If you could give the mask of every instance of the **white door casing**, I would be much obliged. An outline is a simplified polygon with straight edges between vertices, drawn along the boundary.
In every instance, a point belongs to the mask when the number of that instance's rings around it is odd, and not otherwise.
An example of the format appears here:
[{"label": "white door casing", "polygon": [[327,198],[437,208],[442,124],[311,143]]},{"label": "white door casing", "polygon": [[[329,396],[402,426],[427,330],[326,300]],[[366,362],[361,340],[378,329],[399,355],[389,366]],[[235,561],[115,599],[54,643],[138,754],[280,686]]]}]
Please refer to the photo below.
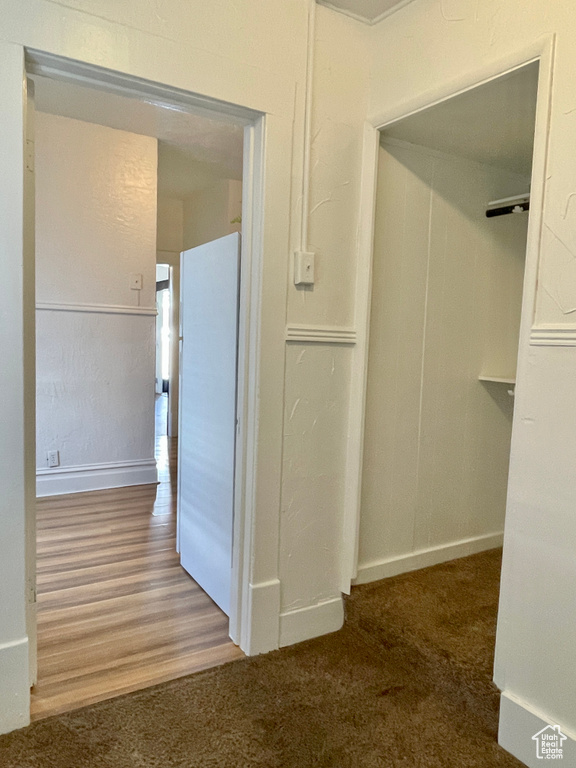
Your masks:
[{"label": "white door casing", "polygon": [[[26,506],[26,623],[28,640],[29,676],[30,687],[37,683],[37,600],[36,577],[36,490],[35,473],[32,469],[35,465],[35,418],[31,418],[27,420],[25,446],[27,461]],[[26,134],[25,138],[26,144],[24,175],[24,222],[23,236],[24,262],[27,275],[25,282],[29,306],[33,307],[35,300],[35,180],[34,83],[26,78],[26,111],[25,118]],[[27,407],[30,413],[35,415],[36,384],[35,367],[35,317],[33,313],[28,314],[24,313],[27,362],[29,375],[26,386]]]}]

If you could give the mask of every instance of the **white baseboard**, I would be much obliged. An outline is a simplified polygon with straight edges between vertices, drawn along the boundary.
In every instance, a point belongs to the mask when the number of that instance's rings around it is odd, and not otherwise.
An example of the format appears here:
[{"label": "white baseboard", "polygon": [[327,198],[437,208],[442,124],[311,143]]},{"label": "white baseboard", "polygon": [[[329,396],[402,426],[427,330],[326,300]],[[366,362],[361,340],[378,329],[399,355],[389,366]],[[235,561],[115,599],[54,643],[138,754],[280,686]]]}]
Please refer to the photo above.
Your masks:
[{"label": "white baseboard", "polygon": [[343,626],[344,618],[343,598],[340,596],[320,603],[280,614],[280,646],[282,647],[290,645],[339,630]]},{"label": "white baseboard", "polygon": [[30,693],[28,669],[28,641],[26,637],[18,641],[0,646],[0,733],[7,733],[13,730],[24,727],[30,723]]},{"label": "white baseboard", "polygon": [[249,593],[248,613],[250,617],[249,622],[244,621],[245,628],[250,627],[250,635],[244,635],[241,639],[240,646],[245,653],[250,656],[268,652],[278,648],[278,618],[280,610],[280,582],[277,578],[256,584],[250,584]]},{"label": "white baseboard", "polygon": [[38,497],[57,495],[129,486],[158,483],[157,467],[155,459],[136,461],[116,462],[101,464],[80,465],[50,469],[37,469],[36,488]]},{"label": "white baseboard", "polygon": [[353,581],[354,585],[364,584],[437,564],[502,546],[503,542],[503,533],[496,533],[465,539],[434,547],[419,550],[392,558],[369,562],[358,567],[357,577]]},{"label": "white baseboard", "polygon": [[[530,768],[538,768],[543,765],[555,764],[567,768],[576,768],[576,734],[548,717],[508,691],[504,691],[501,696],[500,709],[499,734],[498,739],[500,745]],[[550,726],[559,726],[562,736],[567,737],[562,742],[562,757],[537,757],[538,742],[532,737]],[[548,733],[555,735],[551,728]]]}]

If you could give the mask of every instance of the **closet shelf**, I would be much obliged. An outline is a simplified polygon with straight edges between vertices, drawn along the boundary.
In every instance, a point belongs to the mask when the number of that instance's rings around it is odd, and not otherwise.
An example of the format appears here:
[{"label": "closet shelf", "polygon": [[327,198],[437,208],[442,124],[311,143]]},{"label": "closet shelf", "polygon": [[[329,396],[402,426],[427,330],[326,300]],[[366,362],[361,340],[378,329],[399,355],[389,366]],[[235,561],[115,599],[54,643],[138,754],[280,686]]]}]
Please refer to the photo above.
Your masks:
[{"label": "closet shelf", "polygon": [[481,374],[478,378],[481,381],[496,383],[500,383],[510,385],[515,385],[516,383],[515,378],[498,377]]}]

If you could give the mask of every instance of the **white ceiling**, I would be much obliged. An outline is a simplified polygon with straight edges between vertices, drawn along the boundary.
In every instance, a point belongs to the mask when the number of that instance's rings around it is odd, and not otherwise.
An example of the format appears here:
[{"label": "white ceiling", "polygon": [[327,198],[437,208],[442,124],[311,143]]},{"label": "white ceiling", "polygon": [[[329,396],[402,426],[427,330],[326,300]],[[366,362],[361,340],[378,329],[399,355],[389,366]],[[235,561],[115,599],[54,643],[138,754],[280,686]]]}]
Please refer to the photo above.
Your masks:
[{"label": "white ceiling", "polygon": [[536,107],[538,67],[537,62],[399,121],[383,132],[383,136],[388,136],[464,157],[478,162],[503,168],[522,175],[529,175],[531,171]]},{"label": "white ceiling", "polygon": [[370,24],[376,23],[397,10],[411,2],[413,0],[317,0],[318,3]]},{"label": "white ceiling", "polygon": [[242,179],[243,126],[226,118],[201,114],[111,93],[85,86],[34,76],[36,110],[82,120],[159,139],[158,191],[160,195],[182,199],[220,178]]}]

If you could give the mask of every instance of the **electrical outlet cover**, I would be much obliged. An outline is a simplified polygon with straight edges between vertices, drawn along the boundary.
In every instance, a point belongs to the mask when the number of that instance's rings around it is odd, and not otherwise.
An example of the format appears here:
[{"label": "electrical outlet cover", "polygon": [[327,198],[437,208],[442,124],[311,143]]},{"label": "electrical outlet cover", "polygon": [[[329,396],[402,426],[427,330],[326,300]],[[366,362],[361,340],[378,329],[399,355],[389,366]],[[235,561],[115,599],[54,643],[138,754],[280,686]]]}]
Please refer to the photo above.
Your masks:
[{"label": "electrical outlet cover", "polygon": [[314,278],[315,254],[311,252],[296,251],[294,255],[294,285],[314,285]]}]

